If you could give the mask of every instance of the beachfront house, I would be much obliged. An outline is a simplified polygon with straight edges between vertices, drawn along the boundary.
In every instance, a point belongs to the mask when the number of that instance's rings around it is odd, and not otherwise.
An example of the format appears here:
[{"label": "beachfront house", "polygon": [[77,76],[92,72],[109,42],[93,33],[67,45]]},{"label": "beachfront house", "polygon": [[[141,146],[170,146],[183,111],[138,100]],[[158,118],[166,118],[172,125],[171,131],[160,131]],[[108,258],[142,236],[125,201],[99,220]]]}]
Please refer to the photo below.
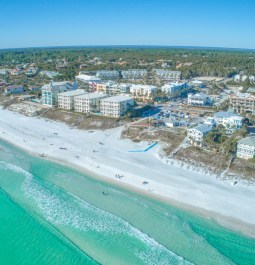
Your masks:
[{"label": "beachfront house", "polygon": [[74,109],[76,112],[89,113],[95,112],[93,113],[99,113],[100,109],[100,100],[106,97],[107,97],[107,95],[103,93],[99,93],[95,92],[94,93],[90,93],[79,95],[74,97]]},{"label": "beachfront house", "polygon": [[23,86],[19,85],[11,85],[9,86],[4,89],[4,93],[7,94],[14,94],[23,93],[25,90]]},{"label": "beachfront house", "polygon": [[243,121],[243,117],[235,113],[231,112],[222,111],[220,112],[215,113],[213,117],[217,126],[220,125],[221,125],[227,128],[238,129],[239,129],[242,127]]},{"label": "beachfront house", "polygon": [[58,108],[64,109],[67,110],[73,110],[74,108],[74,97],[77,96],[82,95],[86,93],[85,91],[81,89],[76,89],[78,90],[73,90],[65,92],[59,93],[58,96]]},{"label": "beachfront house", "polygon": [[50,83],[45,85],[41,88],[42,92],[42,96],[41,101],[42,105],[45,105],[50,107],[57,106],[58,106],[58,94],[64,92],[68,91],[75,90],[78,88],[78,85],[75,81],[74,83],[67,81],[59,82],[55,82],[51,81]]},{"label": "beachfront house", "polygon": [[102,99],[100,102],[100,111],[102,115],[112,117],[117,117],[124,116],[127,111],[134,106],[134,99],[128,96],[120,95],[119,96],[115,96]]},{"label": "beachfront house", "polygon": [[238,141],[237,146],[237,151],[236,156],[243,159],[251,159],[255,157],[255,136],[248,136]]},{"label": "beachfront house", "polygon": [[211,97],[203,93],[199,93],[193,94],[189,93],[191,94],[188,94],[188,105],[195,106],[207,106],[212,104],[212,100]]},{"label": "beachfront house", "polygon": [[130,94],[136,99],[140,101],[151,101],[153,100],[157,90],[157,88],[156,86],[148,85],[144,85],[138,84],[136,85],[132,85],[130,88]]},{"label": "beachfront house", "polygon": [[187,137],[190,142],[190,143],[196,146],[203,146],[204,140],[204,138],[207,134],[209,132],[212,130],[212,127],[205,124],[199,124],[198,126],[188,129]]}]

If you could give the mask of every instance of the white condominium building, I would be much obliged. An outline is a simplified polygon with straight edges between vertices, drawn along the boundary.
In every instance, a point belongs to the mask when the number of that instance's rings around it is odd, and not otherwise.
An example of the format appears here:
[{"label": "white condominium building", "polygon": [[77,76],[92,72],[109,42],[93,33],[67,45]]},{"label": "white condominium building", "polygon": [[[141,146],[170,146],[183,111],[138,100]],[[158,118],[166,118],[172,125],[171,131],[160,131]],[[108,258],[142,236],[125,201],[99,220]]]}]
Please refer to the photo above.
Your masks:
[{"label": "white condominium building", "polygon": [[89,93],[81,95],[74,97],[74,110],[77,112],[89,113],[94,112],[99,112],[100,110],[100,100],[106,97],[106,94],[100,93],[96,93],[96,92],[94,93]]},{"label": "white condominium building", "polygon": [[180,83],[176,82],[176,83],[165,84],[165,85],[161,87],[162,92],[165,92],[169,98],[173,98],[178,97],[189,89],[189,87],[187,83],[186,82]]},{"label": "white condominium building", "polygon": [[101,79],[96,76],[92,76],[84,74],[81,74],[75,77],[75,79],[80,82],[80,83],[84,88],[88,88],[91,92],[91,90],[94,91],[95,91],[97,87],[97,84],[101,82]]},{"label": "white condominium building", "polygon": [[74,97],[77,96],[82,95],[86,93],[84,90],[78,89],[77,90],[69,91],[61,93],[58,94],[58,107],[62,109],[70,110],[74,109]]},{"label": "white condominium building", "polygon": [[122,70],[121,73],[123,79],[126,80],[135,80],[142,79],[146,77],[148,73],[146,69],[131,69],[127,70]]},{"label": "white condominium building", "polygon": [[153,72],[155,76],[156,77],[161,80],[170,81],[177,81],[181,79],[181,71],[174,71],[163,69],[154,69]]},{"label": "white condominium building", "polygon": [[98,72],[97,70],[96,76],[101,79],[104,80],[115,80],[120,78],[120,75],[118,71],[114,70],[99,70]]},{"label": "white condominium building", "polygon": [[132,85],[130,88],[130,94],[135,98],[139,100],[146,101],[153,100],[155,94],[157,90],[157,88],[156,86],[146,85],[141,85],[137,84],[139,85]]},{"label": "white condominium building", "polygon": [[105,116],[116,117],[124,116],[128,109],[134,106],[134,99],[127,96],[119,95],[121,96],[115,96],[106,98],[101,100],[100,105],[100,110],[101,114]]},{"label": "white condominium building", "polygon": [[188,94],[188,105],[197,106],[202,106],[211,105],[212,99],[211,101],[211,97],[203,93],[198,93],[194,94]]},{"label": "white condominium building", "polygon": [[123,94],[130,93],[130,90],[131,84],[114,84],[110,86],[109,89],[109,94],[112,95]]},{"label": "white condominium building", "polygon": [[47,84],[45,85],[41,88],[42,92],[42,96],[41,101],[42,105],[46,105],[51,107],[56,106],[58,106],[58,95],[59,93],[68,91],[75,90],[78,88],[78,84],[76,82],[72,83],[67,81],[61,82],[55,82],[51,81],[50,84]]}]

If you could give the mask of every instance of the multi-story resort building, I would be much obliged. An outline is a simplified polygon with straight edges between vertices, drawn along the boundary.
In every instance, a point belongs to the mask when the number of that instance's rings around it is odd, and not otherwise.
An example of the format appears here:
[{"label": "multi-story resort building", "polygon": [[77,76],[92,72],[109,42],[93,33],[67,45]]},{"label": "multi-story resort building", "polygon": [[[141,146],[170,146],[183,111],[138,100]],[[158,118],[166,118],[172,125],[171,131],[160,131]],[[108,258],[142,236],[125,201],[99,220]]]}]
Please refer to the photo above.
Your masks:
[{"label": "multi-story resort building", "polygon": [[175,98],[179,97],[183,94],[184,94],[188,91],[189,87],[187,83],[186,82],[180,83],[176,82],[176,83],[165,84],[165,85],[161,87],[162,92],[165,92],[167,96],[171,99],[171,98]]},{"label": "multi-story resort building", "polygon": [[130,88],[130,94],[136,99],[142,101],[152,101],[154,98],[155,94],[157,90],[157,88],[156,86],[146,85],[132,85]]},{"label": "multi-story resort building", "polygon": [[120,75],[118,71],[114,70],[101,70],[96,72],[96,77],[100,78],[102,80],[116,80],[120,78]]},{"label": "multi-story resort building", "polygon": [[123,94],[130,93],[130,90],[131,84],[122,84],[116,83],[112,81],[108,81],[110,82],[102,83],[98,83],[97,86],[97,92],[103,92],[108,94],[111,95]]},{"label": "multi-story resort building", "polygon": [[121,71],[121,73],[122,79],[127,80],[137,80],[144,79],[147,75],[148,73],[146,69],[128,69],[130,70],[125,70]]},{"label": "multi-story resort building", "polygon": [[134,107],[134,99],[130,97],[121,95],[119,96],[115,96],[106,98],[101,100],[100,105],[100,111],[102,115],[112,117],[117,117],[124,116],[128,109],[130,109],[133,105]]},{"label": "multi-story resort building", "polygon": [[116,82],[110,81],[106,82],[101,82],[97,83],[96,90],[97,92],[101,92],[109,94],[110,88],[111,86],[116,84]]},{"label": "multi-story resort building", "polygon": [[154,69],[153,72],[154,75],[157,79],[165,81],[177,82],[178,81],[181,79],[181,71],[174,71],[163,69]]},{"label": "multi-story resort building", "polygon": [[25,91],[23,86],[17,85],[13,85],[6,87],[4,90],[5,94],[14,94],[23,93]]},{"label": "multi-story resort building", "polygon": [[106,97],[106,94],[102,93],[98,93],[96,92],[94,93],[89,93],[81,95],[75,96],[74,99],[74,109],[76,112],[89,113],[93,113],[91,112],[98,113],[100,110],[100,100]]},{"label": "multi-story resort building", "polygon": [[251,159],[255,157],[255,136],[249,136],[247,137],[242,139],[238,141],[237,146],[237,154],[236,152],[237,157],[244,159]]},{"label": "multi-story resort building", "polygon": [[126,94],[130,93],[130,87],[133,85],[131,84],[114,84],[110,86],[109,90],[109,94],[112,95],[122,94]]},{"label": "multi-story resort building", "polygon": [[197,93],[195,94],[188,94],[188,105],[195,106],[204,106],[211,105],[212,102],[211,97],[203,93]]},{"label": "multi-story resort building", "polygon": [[68,81],[60,82],[55,82],[51,81],[50,84],[47,84],[42,87],[42,96],[41,101],[42,105],[51,106],[49,107],[58,106],[58,94],[64,92],[68,91],[75,90],[78,88],[78,84],[76,82],[72,83]]},{"label": "multi-story resort building", "polygon": [[196,146],[203,146],[204,141],[204,137],[208,134],[206,133],[210,132],[212,129],[213,128],[209,126],[204,124],[201,124],[197,126],[189,129],[188,130],[187,136],[191,144],[195,145]]},{"label": "multi-story resort building", "polygon": [[229,100],[230,98],[230,108],[232,108],[235,112],[239,114],[244,113],[249,113],[255,114],[255,96],[248,93],[236,93],[238,94],[234,94],[230,95]]},{"label": "multi-story resort building", "polygon": [[75,77],[75,79],[79,82],[80,82],[84,89],[85,88],[86,88],[92,91],[95,91],[97,87],[97,84],[101,82],[101,79],[95,76],[85,75],[87,74],[82,74]]},{"label": "multi-story resort building", "polygon": [[61,93],[58,94],[58,107],[62,109],[71,110],[75,109],[74,108],[74,97],[77,96],[82,95],[86,93],[84,90],[78,89],[77,90],[73,90]]}]

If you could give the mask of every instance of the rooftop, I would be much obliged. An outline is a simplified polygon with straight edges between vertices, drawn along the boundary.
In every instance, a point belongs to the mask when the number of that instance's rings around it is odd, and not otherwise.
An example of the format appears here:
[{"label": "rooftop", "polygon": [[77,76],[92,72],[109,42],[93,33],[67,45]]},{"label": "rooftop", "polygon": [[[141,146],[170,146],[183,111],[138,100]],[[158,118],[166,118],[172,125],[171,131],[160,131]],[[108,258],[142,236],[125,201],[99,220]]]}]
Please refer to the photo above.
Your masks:
[{"label": "rooftop", "polygon": [[71,89],[73,88],[73,84],[71,82],[67,81],[62,81],[64,82],[50,82],[49,84],[45,84],[42,88],[42,90],[47,90],[54,91],[58,90],[63,87],[67,87]]},{"label": "rooftop", "polygon": [[255,93],[255,87],[251,87],[247,89],[247,92],[250,93]]},{"label": "rooftop", "polygon": [[76,77],[76,78],[84,81],[100,81],[101,79],[95,76],[85,75],[86,74],[82,74],[77,76]]},{"label": "rooftop", "polygon": [[79,94],[76,98],[91,99],[102,98],[106,97],[106,94],[102,93],[99,93],[95,92],[93,93],[88,93],[80,95]]},{"label": "rooftop", "polygon": [[203,81],[198,80],[194,80],[190,82],[193,84],[203,84]]},{"label": "rooftop", "polygon": [[157,73],[168,73],[180,75],[181,73],[181,71],[175,71],[164,69],[155,69],[153,70]]},{"label": "rooftop", "polygon": [[132,84],[131,88],[137,88],[141,89],[139,88],[148,89],[155,89],[158,87],[150,85],[136,84]]},{"label": "rooftop", "polygon": [[235,113],[231,112],[230,112],[220,111],[222,112],[218,112],[214,114],[214,117],[217,118],[225,118],[236,117],[240,117],[241,119],[243,118],[239,115]]},{"label": "rooftop", "polygon": [[209,96],[203,93],[197,93],[195,94],[190,94],[187,96],[197,99],[203,99],[208,97]]},{"label": "rooftop", "polygon": [[194,129],[200,131],[202,133],[206,133],[212,130],[213,129],[209,126],[204,124],[200,124],[190,129]]},{"label": "rooftop", "polygon": [[23,88],[23,86],[21,85],[11,85],[6,88],[8,89],[19,88]]},{"label": "rooftop", "polygon": [[177,86],[181,86],[185,84],[187,82],[171,82],[173,83],[166,84],[163,86],[161,87],[164,88],[173,87]]},{"label": "rooftop", "polygon": [[107,102],[120,102],[130,100],[134,98],[132,98],[127,96],[119,95],[120,96],[107,97],[109,98],[102,99],[102,101]]},{"label": "rooftop", "polygon": [[238,92],[238,93],[230,95],[230,97],[236,97],[246,99],[251,98],[255,99],[255,96],[254,96],[249,93],[242,93]]},{"label": "rooftop", "polygon": [[242,144],[251,146],[255,146],[255,136],[250,136],[246,137],[238,141],[238,144]]},{"label": "rooftop", "polygon": [[79,89],[75,90],[73,90],[65,92],[60,93],[59,95],[64,96],[75,96],[85,94],[87,93],[83,90]]}]

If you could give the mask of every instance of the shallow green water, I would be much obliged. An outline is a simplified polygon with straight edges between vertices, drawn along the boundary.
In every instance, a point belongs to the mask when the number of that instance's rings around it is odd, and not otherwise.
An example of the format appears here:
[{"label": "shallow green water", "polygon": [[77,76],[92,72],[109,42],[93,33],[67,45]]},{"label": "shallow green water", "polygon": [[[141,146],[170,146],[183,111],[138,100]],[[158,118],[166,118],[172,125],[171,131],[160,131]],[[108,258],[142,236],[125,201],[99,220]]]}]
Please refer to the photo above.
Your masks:
[{"label": "shallow green water", "polygon": [[[32,156],[5,143],[0,141],[0,244],[0,264],[30,264],[150,264],[255,264],[255,240],[246,237],[222,227],[210,220],[202,218],[168,205],[124,190],[115,186],[95,180],[76,171]],[[110,195],[104,196],[103,191]]]}]

